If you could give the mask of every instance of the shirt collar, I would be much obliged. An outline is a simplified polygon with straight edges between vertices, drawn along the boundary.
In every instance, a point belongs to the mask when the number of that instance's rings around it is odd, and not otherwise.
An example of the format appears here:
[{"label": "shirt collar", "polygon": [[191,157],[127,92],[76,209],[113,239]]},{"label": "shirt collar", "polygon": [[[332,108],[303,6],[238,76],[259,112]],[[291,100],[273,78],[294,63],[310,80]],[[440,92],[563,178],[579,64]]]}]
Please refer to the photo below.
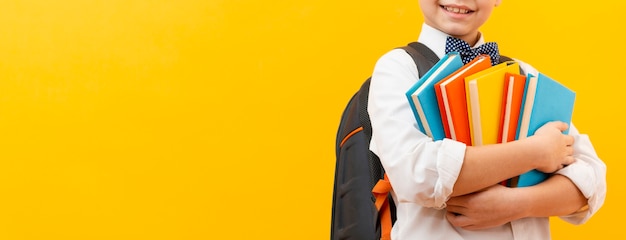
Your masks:
[{"label": "shirt collar", "polygon": [[[445,55],[445,51],[446,39],[449,35],[424,23],[423,22],[421,31],[419,37],[417,41],[422,43],[428,47],[441,59]],[[484,40],[483,34],[480,34],[480,37],[476,43],[473,47],[479,46],[485,43]]]}]

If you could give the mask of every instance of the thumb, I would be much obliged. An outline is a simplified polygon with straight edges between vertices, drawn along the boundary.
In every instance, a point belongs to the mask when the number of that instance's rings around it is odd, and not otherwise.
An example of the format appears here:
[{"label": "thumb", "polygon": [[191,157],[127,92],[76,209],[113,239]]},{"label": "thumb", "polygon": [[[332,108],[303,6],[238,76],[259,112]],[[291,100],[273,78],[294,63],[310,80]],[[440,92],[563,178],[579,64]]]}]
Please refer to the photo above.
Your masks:
[{"label": "thumb", "polygon": [[567,123],[560,121],[553,121],[549,123],[547,123],[553,126],[562,132],[568,129],[568,127],[569,127]]}]

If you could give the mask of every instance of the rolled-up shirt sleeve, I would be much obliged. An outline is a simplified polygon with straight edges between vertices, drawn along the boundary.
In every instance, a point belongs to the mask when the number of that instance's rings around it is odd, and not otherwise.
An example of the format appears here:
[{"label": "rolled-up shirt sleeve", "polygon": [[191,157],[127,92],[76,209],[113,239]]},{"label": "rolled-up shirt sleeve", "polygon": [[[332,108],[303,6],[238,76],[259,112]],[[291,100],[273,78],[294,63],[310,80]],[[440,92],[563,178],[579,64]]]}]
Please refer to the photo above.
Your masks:
[{"label": "rolled-up shirt sleeve", "polygon": [[[574,136],[575,140],[573,147],[575,162],[560,170],[556,173],[568,177],[588,200],[588,204],[581,210],[573,214],[559,217],[572,224],[580,224],[584,223],[590,219],[592,215],[598,211],[604,203],[607,189],[606,180],[606,165],[598,156],[590,140],[588,135],[580,133],[573,123],[570,123],[569,135]],[[523,61],[517,60],[525,73],[529,73],[534,75],[538,74],[538,70]]]},{"label": "rolled-up shirt sleeve", "polygon": [[379,156],[391,183],[397,201],[417,203],[423,206],[439,209],[445,207],[445,203],[449,197],[460,172],[464,157],[466,146],[462,143],[448,139],[434,141],[419,130],[414,116],[405,93],[419,79],[415,64],[411,58],[404,50],[395,49],[382,56],[376,64],[371,80],[368,109],[373,129],[372,140],[369,148]]},{"label": "rolled-up shirt sleeve", "polygon": [[575,213],[570,215],[559,217],[568,222],[574,224],[582,224],[589,220],[600,208],[603,204],[605,199],[607,189],[606,184],[606,165],[597,155],[587,134],[580,134],[573,124],[570,127],[569,134],[575,137],[574,148],[574,154],[575,162],[560,170],[556,173],[568,177],[577,187],[587,199],[587,206]]}]

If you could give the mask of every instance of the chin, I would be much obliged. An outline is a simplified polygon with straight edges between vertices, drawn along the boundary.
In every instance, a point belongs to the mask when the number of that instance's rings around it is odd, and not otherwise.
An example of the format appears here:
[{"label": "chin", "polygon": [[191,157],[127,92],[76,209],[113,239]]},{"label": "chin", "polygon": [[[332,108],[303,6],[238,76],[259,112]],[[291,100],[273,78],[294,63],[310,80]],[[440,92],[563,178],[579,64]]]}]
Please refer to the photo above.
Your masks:
[{"label": "chin", "polygon": [[462,36],[466,36],[473,33],[478,31],[473,31],[468,29],[470,28],[466,27],[458,27],[454,26],[456,27],[449,27],[442,29],[442,31],[452,36],[458,37]]}]

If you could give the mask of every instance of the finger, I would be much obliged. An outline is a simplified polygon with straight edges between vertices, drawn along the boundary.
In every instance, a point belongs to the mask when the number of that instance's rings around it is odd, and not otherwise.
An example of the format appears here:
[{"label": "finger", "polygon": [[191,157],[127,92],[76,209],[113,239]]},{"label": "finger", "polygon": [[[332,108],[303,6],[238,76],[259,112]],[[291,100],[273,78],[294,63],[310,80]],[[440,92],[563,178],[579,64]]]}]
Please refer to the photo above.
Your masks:
[{"label": "finger", "polygon": [[550,128],[555,128],[562,132],[566,130],[568,128],[566,123],[559,121],[552,121],[547,123],[543,126],[552,127]]},{"label": "finger", "polygon": [[453,197],[447,200],[446,205],[464,206],[464,204],[466,201],[466,196],[460,196],[456,197]]},{"label": "finger", "polygon": [[568,127],[569,127],[567,123],[560,121],[554,121],[555,127],[557,127],[557,129],[558,129],[562,132],[568,129]]},{"label": "finger", "polygon": [[489,228],[488,226],[474,225],[470,224],[472,225],[468,225],[464,227],[463,228],[463,229],[472,231],[483,230]]},{"label": "finger", "polygon": [[575,138],[574,137],[569,135],[565,135],[566,137],[566,142],[567,146],[572,146],[574,144],[575,140]]},{"label": "finger", "polygon": [[577,160],[571,155],[566,157],[566,162],[568,163],[564,164],[566,166],[575,162]]},{"label": "finger", "polygon": [[447,212],[446,215],[447,220],[454,226],[459,227],[466,227],[471,225],[469,222],[469,218],[463,215],[458,215],[451,212]]},{"label": "finger", "polygon": [[573,156],[574,154],[574,148],[572,146],[568,146],[566,149],[566,152],[567,156]]},{"label": "finger", "polygon": [[458,206],[448,205],[446,208],[447,212],[456,214],[457,215],[462,215],[466,213],[466,208]]},{"label": "finger", "polygon": [[573,163],[575,160],[576,159],[572,156],[566,156],[565,159],[566,159],[564,163],[560,164],[560,166],[558,166],[555,172],[557,172],[562,169]]}]

